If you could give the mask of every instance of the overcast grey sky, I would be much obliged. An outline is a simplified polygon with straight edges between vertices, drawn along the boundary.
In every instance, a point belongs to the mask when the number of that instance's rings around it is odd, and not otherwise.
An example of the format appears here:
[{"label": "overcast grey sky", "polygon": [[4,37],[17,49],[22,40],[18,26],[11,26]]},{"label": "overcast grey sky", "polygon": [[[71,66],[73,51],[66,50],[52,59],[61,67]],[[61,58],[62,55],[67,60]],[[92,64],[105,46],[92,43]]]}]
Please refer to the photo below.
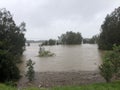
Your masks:
[{"label": "overcast grey sky", "polygon": [[103,22],[106,15],[110,13],[116,8],[119,6],[120,6],[120,0],[0,0],[0,8],[5,8],[10,11],[13,16],[15,21],[17,24],[18,26],[23,20],[26,24],[26,27],[27,31],[25,37],[28,39],[41,40],[45,40],[50,38],[57,39],[58,36],[67,31],[81,32],[82,36],[86,38],[87,37],[91,37],[94,35],[99,33],[100,31],[100,27]]}]

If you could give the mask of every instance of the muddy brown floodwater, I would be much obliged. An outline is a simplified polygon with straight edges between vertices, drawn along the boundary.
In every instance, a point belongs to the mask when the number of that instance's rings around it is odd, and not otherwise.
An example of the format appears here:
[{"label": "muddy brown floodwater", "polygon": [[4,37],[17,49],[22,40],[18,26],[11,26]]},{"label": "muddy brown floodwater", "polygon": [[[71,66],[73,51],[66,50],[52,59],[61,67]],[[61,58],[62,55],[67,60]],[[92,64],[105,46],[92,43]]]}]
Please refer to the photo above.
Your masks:
[{"label": "muddy brown floodwater", "polygon": [[39,43],[33,43],[28,47],[26,47],[26,51],[24,52],[23,61],[24,61],[22,66],[20,67],[23,72],[25,69],[24,63],[29,59],[32,59],[35,63],[35,67],[34,67],[36,72],[40,72],[53,71],[97,71],[98,69],[98,67],[101,63],[101,53],[98,49],[97,45],[95,44],[91,44],[75,45],[64,45],[48,46],[44,46],[45,49],[50,51],[56,54],[54,55],[56,56],[50,57],[38,57],[39,47]]},{"label": "muddy brown floodwater", "polygon": [[[27,45],[26,50],[23,55],[23,62],[20,67],[22,74],[24,74],[26,70],[25,64],[28,59],[32,59],[33,62],[35,62],[34,68],[36,73],[36,79],[34,83],[35,85],[40,86],[46,86],[62,85],[62,84],[66,85],[75,84],[79,84],[95,82],[100,82],[104,81],[102,77],[99,74],[99,65],[102,63],[101,56],[102,53],[98,50],[98,46],[95,44],[91,44],[73,45],[64,45],[48,46],[44,46],[45,49],[55,53],[55,56],[51,57],[38,57],[39,47],[39,43],[31,43],[29,47]],[[27,84],[27,79],[26,81],[24,77],[20,80],[20,86],[25,85],[26,82]]]}]

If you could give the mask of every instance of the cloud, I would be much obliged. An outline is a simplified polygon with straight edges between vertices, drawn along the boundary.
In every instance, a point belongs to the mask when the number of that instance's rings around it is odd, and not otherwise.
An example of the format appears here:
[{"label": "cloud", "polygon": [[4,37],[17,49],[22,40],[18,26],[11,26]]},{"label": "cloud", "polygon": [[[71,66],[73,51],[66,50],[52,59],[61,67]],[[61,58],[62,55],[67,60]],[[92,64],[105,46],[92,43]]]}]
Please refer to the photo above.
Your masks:
[{"label": "cloud", "polygon": [[0,3],[0,8],[7,8],[7,10],[10,10],[13,15],[15,20],[17,24],[20,24],[20,22],[25,21],[27,25],[27,30],[26,35],[27,39],[43,39],[56,38],[61,34],[71,30],[76,32],[78,31],[82,33],[83,37],[90,37],[95,34],[99,33],[100,26],[104,20],[104,19],[107,14],[107,13],[111,13],[114,9],[118,7],[120,3],[119,0],[77,0],[1,0]]}]

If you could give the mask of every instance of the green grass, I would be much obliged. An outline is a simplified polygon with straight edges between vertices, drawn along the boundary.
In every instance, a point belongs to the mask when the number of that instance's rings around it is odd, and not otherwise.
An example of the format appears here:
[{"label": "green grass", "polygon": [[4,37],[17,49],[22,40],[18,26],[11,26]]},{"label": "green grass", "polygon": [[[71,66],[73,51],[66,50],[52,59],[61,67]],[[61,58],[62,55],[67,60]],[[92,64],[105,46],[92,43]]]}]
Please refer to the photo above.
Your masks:
[{"label": "green grass", "polygon": [[21,89],[17,89],[19,88],[9,86],[2,84],[0,84],[0,90],[48,90],[44,88],[38,88],[32,87]]},{"label": "green grass", "polygon": [[[23,89],[21,90],[120,90],[120,81],[117,82],[108,83],[104,83],[94,84],[89,85],[77,86],[68,86],[58,87],[48,88],[50,89],[46,88],[46,89],[45,88],[41,89],[43,88],[39,89],[41,88],[29,88]],[[0,85],[0,90],[19,90],[16,88],[12,87],[1,84]]]},{"label": "green grass", "polygon": [[50,90],[120,90],[120,82],[114,82],[112,83],[105,83],[93,84],[89,85],[77,86],[71,86],[59,87],[55,87]]},{"label": "green grass", "polygon": [[34,88],[30,88],[22,89],[23,90],[48,90],[44,88],[36,88],[32,87]]},{"label": "green grass", "polygon": [[16,88],[4,85],[5,84],[0,84],[0,90],[18,90]]}]

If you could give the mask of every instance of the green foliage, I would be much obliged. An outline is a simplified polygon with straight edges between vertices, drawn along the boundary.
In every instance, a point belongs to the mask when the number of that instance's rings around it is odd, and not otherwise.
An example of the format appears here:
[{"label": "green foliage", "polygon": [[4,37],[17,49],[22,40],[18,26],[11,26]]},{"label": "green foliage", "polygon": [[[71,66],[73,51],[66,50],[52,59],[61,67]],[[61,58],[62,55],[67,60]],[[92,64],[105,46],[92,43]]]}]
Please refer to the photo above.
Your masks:
[{"label": "green foliage", "polygon": [[56,40],[50,39],[49,39],[48,43],[49,41],[49,45],[55,45],[56,44]]},{"label": "green foliage", "polygon": [[112,77],[113,77],[114,70],[111,62],[105,62],[99,67],[101,72],[100,72],[102,76],[103,76],[106,81],[106,82],[110,82]]},{"label": "green foliage", "polygon": [[17,85],[17,83],[12,81],[8,81],[4,83],[8,86],[16,87]]},{"label": "green foliage", "polygon": [[40,45],[39,56],[42,57],[47,57],[55,55],[54,54],[54,53],[49,52],[51,51],[47,51],[42,47]]},{"label": "green foliage", "polygon": [[57,41],[52,39],[47,40],[49,41],[45,41],[41,44],[44,45],[55,45]]},{"label": "green foliage", "polygon": [[120,70],[120,46],[113,45],[113,50],[106,53],[105,58],[106,58],[106,62],[110,61],[112,63],[114,70],[115,74],[116,73]]},{"label": "green foliage", "polygon": [[105,79],[107,82],[111,82],[110,81],[113,76],[113,75],[117,75],[120,71],[120,46],[113,45],[113,51],[110,51],[106,53],[104,59],[103,63],[100,67],[101,74]]},{"label": "green foliage", "polygon": [[95,44],[95,41],[94,40],[90,38],[91,39],[88,38],[84,38],[83,40],[83,44]]},{"label": "green foliage", "polygon": [[77,33],[70,31],[71,32],[66,32],[66,34],[62,34],[59,38],[59,41],[63,44],[81,44],[82,40],[82,37],[80,33],[78,31]]},{"label": "green foliage", "polygon": [[14,61],[13,62],[14,58],[11,53],[8,52],[4,50],[0,50],[0,81],[2,82],[11,81],[11,80],[15,81],[20,78],[20,73]]},{"label": "green foliage", "polygon": [[96,44],[98,41],[98,36],[96,35],[91,38],[84,38],[83,41],[84,44],[88,43],[89,44]]},{"label": "green foliage", "polygon": [[3,85],[5,84],[0,84],[0,90],[17,90],[17,88],[11,86]]},{"label": "green foliage", "polygon": [[44,41],[42,44],[42,46],[45,45],[49,45],[49,42],[48,41]]},{"label": "green foliage", "polygon": [[50,52],[50,51],[44,51],[40,53],[39,54],[40,57],[44,57],[53,56],[55,54]]},{"label": "green foliage", "polygon": [[113,45],[113,44],[120,45],[120,7],[116,9],[111,13],[111,14],[106,16],[105,20],[101,26],[101,32],[99,37],[99,41],[98,46],[99,44],[99,49],[107,50],[111,50]]},{"label": "green foliage", "polygon": [[27,73],[26,74],[27,79],[28,77],[29,82],[33,81],[34,79],[35,72],[34,69],[33,65],[36,63],[33,63],[31,59],[29,59],[26,64],[26,66],[28,69]]},{"label": "green foliage", "polygon": [[20,26],[16,26],[16,25],[11,14],[10,13],[10,12],[5,9],[0,9],[0,82],[13,81],[15,81],[19,79],[20,77],[20,73],[18,67],[16,66],[19,61],[20,63],[20,58],[19,58],[22,54],[24,50],[25,42],[24,33],[23,33],[25,30],[25,23],[21,23],[21,25]]}]

